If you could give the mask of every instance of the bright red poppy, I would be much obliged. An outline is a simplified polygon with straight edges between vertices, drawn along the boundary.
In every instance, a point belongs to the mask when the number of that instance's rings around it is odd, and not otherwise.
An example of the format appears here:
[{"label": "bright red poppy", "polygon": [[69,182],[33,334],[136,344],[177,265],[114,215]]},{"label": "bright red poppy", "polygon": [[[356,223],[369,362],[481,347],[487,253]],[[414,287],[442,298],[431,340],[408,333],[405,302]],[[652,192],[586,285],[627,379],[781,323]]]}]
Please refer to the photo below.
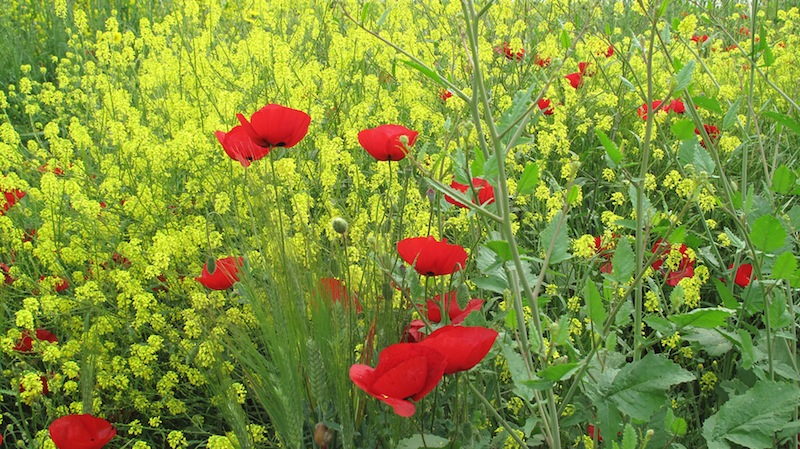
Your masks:
[{"label": "bright red poppy", "polygon": [[102,449],[116,434],[116,430],[107,420],[93,416],[89,414],[82,414],[80,415],[69,415],[59,418],[52,422],[48,429],[53,442],[58,449]]},{"label": "bright red poppy", "polygon": [[400,125],[386,124],[373,128],[364,130],[358,133],[358,138],[359,142],[364,149],[377,160],[382,161],[398,161],[403,159],[414,144],[419,133]]},{"label": "bright red poppy", "polygon": [[[477,195],[478,204],[483,205],[495,202],[494,189],[485,179],[477,178],[472,178],[472,184]],[[472,190],[469,185],[461,184],[454,180],[451,183],[450,187],[463,193],[472,198]],[[462,208],[466,208],[468,207],[447,195],[445,195],[445,199],[447,202]]]},{"label": "bright red poppy", "polygon": [[[734,280],[735,284],[743,288],[748,286],[752,278],[753,269],[752,264],[746,263],[738,266],[735,276]],[[728,265],[728,269],[733,269],[734,264]]]},{"label": "bright red poppy", "polygon": [[44,329],[36,329],[33,335],[27,330],[22,331],[22,335],[20,341],[15,345],[13,349],[18,352],[27,353],[33,351],[33,341],[34,337],[38,341],[46,341],[52,343],[58,343],[58,338],[51,332]]},{"label": "bright red poppy", "polygon": [[410,400],[418,401],[436,387],[443,375],[447,363],[445,357],[436,350],[417,343],[399,343],[387,347],[379,354],[377,367],[373,368],[367,365],[355,364],[350,368],[349,375],[352,381],[369,395],[392,406],[396,414],[405,417],[411,417],[415,412],[415,406]]},{"label": "bright red poppy", "polygon": [[442,89],[439,94],[439,97],[444,101],[445,101],[453,96],[453,93],[448,90],[444,89]]},{"label": "bright red poppy", "polygon": [[684,114],[685,112],[685,104],[680,99],[676,99],[671,101],[669,106],[667,108],[668,111],[671,111],[680,114]]},{"label": "bright red poppy", "polygon": [[551,115],[554,113],[554,109],[551,105],[551,100],[549,99],[543,98],[539,100],[537,104],[540,110],[542,110],[544,115]]},{"label": "bright red poppy", "polygon": [[426,237],[415,237],[402,240],[397,244],[397,250],[403,260],[414,267],[419,274],[429,276],[435,276],[451,274],[465,267],[467,254],[463,247],[453,244],[448,244],[445,238],[440,241],[431,236]]},{"label": "bright red poppy", "polygon": [[231,287],[239,280],[238,276],[239,268],[243,266],[243,257],[235,257],[232,256],[216,260],[213,273],[209,273],[207,262],[204,266],[200,277],[195,277],[196,280],[206,287],[213,290],[225,290]]},{"label": "bright red poppy", "polygon": [[220,131],[216,131],[215,136],[222,146],[225,152],[230,158],[239,162],[245,167],[250,166],[251,162],[262,158],[269,154],[271,148],[257,145],[249,135],[244,126],[239,125],[234,127],[227,133]]},{"label": "bright red poppy", "polygon": [[592,76],[594,75],[594,71],[589,72],[588,69],[591,64],[590,62],[579,62],[578,67],[579,65],[579,72],[581,76]]},{"label": "bright red poppy", "polygon": [[608,58],[614,55],[614,49],[613,45],[609,45],[609,46],[605,54],[605,57]]},{"label": "bright red poppy", "polygon": [[700,36],[698,35],[693,35],[691,38],[692,41],[696,43],[705,43],[709,38],[709,36],[705,34]]},{"label": "bright red poppy", "polygon": [[19,190],[14,190],[9,192],[3,192],[3,197],[0,197],[0,201],[3,201],[2,208],[0,211],[0,216],[3,215],[12,207],[17,203],[19,199],[23,198],[27,193]]},{"label": "bright red poppy", "polygon": [[[647,120],[648,114],[649,113],[646,102],[637,109],[637,113],[639,117],[643,120]],[[651,105],[651,110],[655,110],[659,108],[663,102],[660,100],[654,100]],[[669,105],[662,109],[667,113],[669,109]]]},{"label": "bright red poppy", "polygon": [[550,64],[551,60],[548,56],[548,58],[543,59],[538,55],[536,55],[535,64],[542,68],[548,67]]},{"label": "bright red poppy", "polygon": [[421,320],[412,320],[410,324],[405,328],[401,337],[401,342],[416,343],[422,341],[426,336],[420,331],[425,327],[425,323]]},{"label": "bright red poppy", "polygon": [[569,80],[570,84],[573,88],[578,89],[582,84],[582,76],[580,72],[574,72],[576,73],[572,73],[565,76],[566,79]]},{"label": "bright red poppy", "polygon": [[362,306],[360,303],[356,294],[350,294],[344,284],[338,279],[326,277],[320,279],[318,293],[329,300],[333,303],[342,303],[347,310],[351,305],[355,305],[357,314],[362,312]]},{"label": "bright red poppy", "polygon": [[270,149],[277,147],[292,147],[301,141],[307,134],[311,119],[309,115],[302,111],[275,104],[268,104],[252,115],[249,121],[241,114],[236,115],[245,131],[256,145]]},{"label": "bright red poppy", "polygon": [[430,322],[440,323],[442,320],[442,309],[447,310],[450,324],[457,325],[463,322],[472,311],[480,310],[484,301],[480,299],[471,299],[463,310],[458,304],[456,291],[449,291],[445,296],[443,301],[440,294],[431,299],[427,300],[426,306],[427,310],[427,317]]},{"label": "bright red poppy", "polygon": [[[716,142],[722,132],[716,126],[712,125],[704,124],[703,126],[705,130],[712,142]],[[700,137],[700,143],[702,147],[706,148],[705,140]],[[696,135],[700,136],[700,132],[697,127],[694,131]]]},{"label": "bright red poppy", "polygon": [[447,363],[443,374],[451,374],[456,372],[469,370],[478,364],[486,355],[491,348],[498,335],[495,330],[483,327],[469,327],[448,325],[435,330],[417,345],[426,346],[434,349],[445,357]]},{"label": "bright red poppy", "polygon": [[694,260],[690,259],[687,253],[687,246],[683,243],[679,248],[682,257],[677,270],[674,271],[670,270],[662,269],[663,264],[671,248],[670,244],[662,239],[658,239],[652,248],[652,252],[660,255],[660,259],[656,260],[652,265],[652,268],[657,271],[666,271],[666,283],[671,286],[675,286],[684,278],[690,278],[694,276]]},{"label": "bright red poppy", "polygon": [[515,59],[519,61],[523,59],[525,54],[525,50],[521,49],[515,53],[512,50],[509,43],[505,42],[503,45],[503,53],[508,60],[513,60]]}]

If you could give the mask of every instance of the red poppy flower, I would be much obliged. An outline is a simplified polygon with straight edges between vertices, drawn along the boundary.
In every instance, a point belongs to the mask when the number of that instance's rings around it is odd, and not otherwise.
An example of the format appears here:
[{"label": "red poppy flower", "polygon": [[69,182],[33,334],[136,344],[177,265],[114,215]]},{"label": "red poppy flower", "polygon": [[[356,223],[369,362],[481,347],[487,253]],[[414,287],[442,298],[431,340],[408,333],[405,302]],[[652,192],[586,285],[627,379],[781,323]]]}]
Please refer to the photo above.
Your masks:
[{"label": "red poppy flower", "polygon": [[612,273],[613,267],[611,260],[613,256],[613,244],[609,243],[605,245],[602,244],[602,236],[595,236],[595,253],[606,261],[600,266],[600,272],[605,273]]},{"label": "red poppy flower", "polygon": [[503,52],[507,60],[521,60],[524,58],[525,50],[521,49],[515,54],[511,48],[509,43],[505,42],[503,45]]},{"label": "red poppy flower", "polygon": [[613,45],[609,45],[609,46],[605,54],[605,57],[608,58],[614,55],[614,49]]},{"label": "red poppy flower", "polygon": [[738,31],[739,34],[745,36],[745,37],[749,37],[751,33],[749,29],[746,27],[740,27],[740,28]]},{"label": "red poppy flower", "polygon": [[215,267],[213,273],[208,272],[207,262],[204,266],[200,277],[195,277],[196,280],[206,287],[215,290],[225,290],[231,287],[239,280],[238,275],[239,267],[243,266],[243,257],[236,258],[232,256],[216,260]]},{"label": "red poppy flower", "polygon": [[347,310],[351,305],[355,305],[357,314],[362,312],[362,307],[355,292],[351,295],[345,286],[340,280],[333,278],[320,278],[318,293],[329,300],[333,303],[342,303]]},{"label": "red poppy flower", "polygon": [[429,276],[435,276],[451,274],[465,267],[467,254],[463,247],[453,244],[448,244],[446,240],[438,241],[433,236],[408,238],[397,243],[397,250],[403,260],[414,267],[419,274]]},{"label": "red poppy flower", "polygon": [[[69,287],[69,283],[67,279],[60,277],[58,278],[59,282],[55,285],[54,290],[57,292],[62,292],[68,289]],[[39,280],[40,282],[46,279],[48,277],[44,276],[40,276]]]},{"label": "red poppy flower", "polygon": [[551,60],[549,57],[545,59],[543,59],[539,56],[537,55],[535,60],[535,64],[543,68],[548,67],[550,64]]},{"label": "red poppy flower", "polygon": [[[712,142],[716,142],[722,132],[716,126],[712,125],[704,124],[703,126],[705,130]],[[702,147],[706,148],[705,140],[701,138],[700,143]],[[694,132],[700,137],[700,132],[698,128],[695,128]]]},{"label": "red poppy flower", "polygon": [[[687,245],[681,244],[679,251],[682,257],[677,270],[674,271],[670,270],[666,271],[666,283],[671,286],[675,286],[684,278],[691,278],[694,274],[694,260],[690,259],[687,253]],[[658,239],[652,248],[652,252],[660,254],[661,258],[652,264],[652,268],[657,271],[662,271],[663,264],[671,248],[670,244],[662,239]]]},{"label": "red poppy flower", "polygon": [[415,343],[422,341],[426,335],[419,331],[425,327],[425,323],[421,320],[413,320],[404,330],[401,339],[402,342]]},{"label": "red poppy flower", "polygon": [[47,341],[51,343],[57,343],[58,339],[54,334],[47,330],[43,329],[36,329],[34,332],[34,336],[31,336],[30,331],[26,330],[23,331],[20,341],[12,348],[16,351],[25,353],[33,351],[33,340],[34,338],[39,341]]},{"label": "red poppy flower", "polygon": [[448,325],[434,331],[417,345],[426,346],[434,349],[445,357],[447,363],[443,374],[451,374],[456,372],[469,370],[478,364],[486,355],[491,348],[498,335],[496,331],[483,327],[469,327]]},{"label": "red poppy flower", "polygon": [[[647,120],[648,114],[648,110],[647,105],[648,104],[644,103],[637,109],[637,113],[639,117],[643,120]],[[654,100],[651,105],[651,110],[655,110],[659,108],[659,107],[663,102],[660,100]],[[668,106],[662,109],[667,113],[670,107],[670,106]]]},{"label": "red poppy flower", "polygon": [[576,73],[572,73],[565,76],[566,79],[569,80],[570,84],[573,88],[578,89],[582,84],[582,76],[580,72],[574,72]]},{"label": "red poppy flower", "polygon": [[599,429],[596,429],[594,425],[590,424],[587,427],[587,433],[593,440],[595,435],[595,431],[597,431],[597,440],[598,442],[602,442],[603,440],[600,434],[600,433]]},{"label": "red poppy flower", "polygon": [[[743,288],[748,286],[752,278],[753,267],[750,263],[740,264],[737,269],[734,280],[735,284]],[[733,269],[733,264],[728,265],[728,269]]]},{"label": "red poppy flower", "polygon": [[544,115],[551,115],[554,113],[554,109],[551,105],[551,100],[549,99],[543,98],[538,101],[538,106],[540,110],[542,110]]},{"label": "red poppy flower", "polygon": [[589,72],[587,72],[588,68],[591,64],[590,62],[579,62],[578,67],[579,65],[579,72],[581,76],[593,76],[594,72],[595,71]]},{"label": "red poppy flower", "polygon": [[695,35],[694,34],[691,38],[691,40],[696,43],[705,43],[709,38],[709,36],[705,34],[701,36]]},{"label": "red poppy flower", "polygon": [[441,353],[420,343],[397,343],[386,348],[379,354],[377,367],[373,368],[367,365],[357,364],[351,366],[349,373],[350,379],[360,388],[373,397],[390,405],[399,416],[410,417],[415,413],[415,406],[410,400],[418,401],[436,387],[443,375],[447,362]]},{"label": "red poppy flower", "polygon": [[439,94],[440,98],[444,101],[445,101],[453,96],[452,92],[448,91],[450,90],[442,89]]},{"label": "red poppy flower", "polygon": [[676,113],[681,114],[685,113],[685,104],[680,99],[676,99],[671,101],[669,105],[666,109],[669,111],[672,111]]},{"label": "red poppy flower", "polygon": [[4,284],[7,285],[12,285],[15,280],[10,274],[10,268],[7,264],[3,263],[0,263],[0,270],[2,273],[4,277]]},{"label": "red poppy flower", "polygon": [[[40,379],[40,380],[42,384],[42,390],[41,395],[45,395],[49,394],[49,387],[47,377],[41,374]],[[26,389],[21,383],[19,386],[19,392],[23,394],[26,390]]]},{"label": "red poppy flower", "polygon": [[418,132],[410,130],[404,126],[391,124],[385,124],[371,129],[367,129],[359,132],[358,137],[359,142],[364,149],[377,160],[382,161],[397,161],[401,160],[405,157],[411,146],[413,146],[418,136]]},{"label": "red poppy flower", "polygon": [[269,149],[276,147],[284,147],[289,148],[300,142],[307,133],[311,118],[308,114],[302,111],[275,104],[269,104],[251,115],[249,122],[241,113],[236,115],[245,131],[250,137],[254,144]]},{"label": "red poppy flower", "polygon": [[[456,291],[450,291],[445,296],[443,309],[448,311],[448,315],[450,324],[457,325],[463,322],[472,311],[479,310],[483,304],[483,300],[479,299],[471,299],[463,310],[458,304]],[[437,295],[433,299],[429,299],[426,304],[428,321],[439,323],[442,321],[442,314],[440,306],[442,305],[441,295]]]},{"label": "red poppy flower", "polygon": [[216,131],[215,135],[222,146],[225,152],[230,158],[240,162],[244,167],[248,167],[252,161],[261,159],[270,153],[271,148],[257,145],[249,135],[244,126],[239,125],[234,127],[227,133],[220,131]]},{"label": "red poppy flower", "polygon": [[[477,195],[478,203],[482,205],[493,203],[495,200],[493,187],[485,179],[477,178],[472,178],[472,184]],[[452,181],[450,187],[463,193],[470,197],[472,196],[470,186],[458,183],[456,181]],[[445,201],[462,208],[466,208],[466,206],[447,195],[445,195]]]},{"label": "red poppy flower", "polygon": [[102,449],[116,434],[116,430],[107,420],[87,414],[69,415],[59,418],[52,422],[48,429],[53,442],[58,449]]},{"label": "red poppy flower", "polygon": [[17,203],[19,199],[23,198],[27,193],[19,190],[14,190],[9,192],[3,192],[3,197],[0,197],[0,201],[3,201],[2,208],[0,211],[0,216],[2,215]]}]

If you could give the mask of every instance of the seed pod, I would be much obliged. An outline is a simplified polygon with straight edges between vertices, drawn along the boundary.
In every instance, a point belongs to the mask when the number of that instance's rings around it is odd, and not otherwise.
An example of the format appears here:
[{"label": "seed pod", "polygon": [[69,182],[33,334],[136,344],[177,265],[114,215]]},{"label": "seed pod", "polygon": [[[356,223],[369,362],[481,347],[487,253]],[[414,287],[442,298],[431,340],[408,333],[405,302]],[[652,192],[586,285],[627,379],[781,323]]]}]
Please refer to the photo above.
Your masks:
[{"label": "seed pod", "polygon": [[314,436],[314,440],[315,444],[324,449],[333,441],[334,434],[332,430],[327,428],[324,423],[319,422],[315,425]]}]

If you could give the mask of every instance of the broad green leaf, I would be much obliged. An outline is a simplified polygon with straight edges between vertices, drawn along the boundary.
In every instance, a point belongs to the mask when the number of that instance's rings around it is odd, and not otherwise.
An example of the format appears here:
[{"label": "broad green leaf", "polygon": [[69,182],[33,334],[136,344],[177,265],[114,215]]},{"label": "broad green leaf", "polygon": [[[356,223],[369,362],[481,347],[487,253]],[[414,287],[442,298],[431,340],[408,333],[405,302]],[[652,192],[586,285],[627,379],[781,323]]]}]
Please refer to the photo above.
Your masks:
[{"label": "broad green leaf", "polygon": [[660,333],[664,335],[670,335],[674,333],[676,329],[674,324],[665,318],[658,316],[655,315],[644,318],[645,323],[650,327]]},{"label": "broad green leaf", "polygon": [[621,445],[621,449],[635,449],[638,441],[635,428],[629,423],[627,423],[623,431],[623,435]]},{"label": "broad green leaf", "polygon": [[772,252],[783,246],[786,238],[786,232],[778,219],[771,215],[763,215],[756,220],[753,224],[749,235],[752,242],[756,249],[766,252]]},{"label": "broad green leaf", "polygon": [[767,47],[764,51],[763,56],[764,66],[769,67],[773,65],[775,61],[774,53],[773,52],[771,48],[772,47]]},{"label": "broad green leaf", "polygon": [[675,91],[680,92],[684,90],[691,83],[692,75],[695,64],[695,60],[691,60],[685,64],[676,75],[676,84]]},{"label": "broad green leaf", "polygon": [[739,329],[738,334],[740,338],[740,348],[742,368],[748,370],[752,367],[755,361],[755,351],[750,333],[744,329]]},{"label": "broad green leaf", "polygon": [[782,164],[776,170],[773,175],[772,180],[771,190],[781,194],[788,194],[793,188],[797,179],[797,177],[786,165]]},{"label": "broad green leaf", "polygon": [[614,164],[612,168],[619,164],[622,160],[623,156],[621,152],[617,146],[602,130],[595,128],[595,133],[598,138],[601,142],[609,158]]},{"label": "broad green leaf", "polygon": [[769,302],[769,324],[771,329],[780,329],[788,326],[793,323],[792,316],[787,311],[787,302],[782,290],[777,289],[773,291],[772,297]]},{"label": "broad green leaf", "polygon": [[718,411],[704,422],[702,433],[710,448],[730,448],[732,443],[752,449],[765,449],[773,447],[773,434],[791,422],[793,413],[800,398],[800,388],[790,383],[781,383],[761,380],[757,382],[754,386],[743,394],[734,396],[721,406]]},{"label": "broad green leaf", "polygon": [[580,186],[576,185],[573,185],[570,190],[567,196],[566,200],[567,204],[574,205],[573,202],[574,203],[578,200],[580,193],[581,195],[581,190]]},{"label": "broad green leaf", "polygon": [[697,171],[705,171],[706,173],[713,174],[715,170],[715,164],[708,151],[700,146],[698,139],[684,140],[681,143],[678,155],[679,160],[682,165],[692,164]]},{"label": "broad green leaf", "polygon": [[621,237],[619,241],[612,257],[612,271],[609,278],[621,284],[628,282],[633,274],[635,266],[635,257],[631,245],[626,237]]},{"label": "broad green leaf", "polygon": [[694,131],[695,127],[694,122],[690,119],[683,119],[685,120],[680,120],[673,123],[670,128],[672,132],[679,140],[683,141],[695,138],[695,134]]},{"label": "broad green leaf", "polygon": [[[496,179],[499,172],[498,162],[496,157],[492,156],[483,164],[483,178],[492,181]],[[493,181],[491,184],[496,185]]]},{"label": "broad green leaf", "polygon": [[736,310],[721,308],[698,308],[687,313],[671,315],[668,319],[682,328],[687,327],[696,327],[710,329],[723,326],[727,323],[727,318],[734,314]]},{"label": "broad green leaf", "polygon": [[571,45],[569,35],[565,28],[562,28],[561,36],[561,43],[564,49],[569,49]]},{"label": "broad green leaf", "polygon": [[529,380],[529,375],[523,358],[515,349],[516,344],[512,342],[511,338],[506,338],[503,342],[501,348],[502,353],[508,367],[514,387],[513,389],[514,393],[521,397],[533,397],[533,390],[524,382]]},{"label": "broad green leaf", "polygon": [[210,275],[213,275],[216,270],[216,259],[212,257],[208,257],[207,259],[206,266],[207,270]]},{"label": "broad green leaf", "polygon": [[677,436],[683,436],[687,434],[688,426],[686,420],[680,417],[676,417],[673,412],[671,408],[668,408],[665,420],[665,429],[671,434]]},{"label": "broad green leaf", "polygon": [[698,106],[710,111],[718,114],[722,114],[721,106],[718,100],[714,98],[702,96],[698,96],[692,98],[693,103]]},{"label": "broad green leaf", "polygon": [[485,244],[486,247],[494,252],[504,262],[512,260],[512,253],[510,248],[510,244],[504,240],[493,240],[495,241],[490,241]]},{"label": "broad green leaf", "polygon": [[674,229],[672,233],[668,237],[669,243],[674,244],[680,244],[685,242],[686,232],[686,226],[682,225]]},{"label": "broad green leaf", "polygon": [[785,252],[776,259],[772,269],[771,278],[778,279],[790,280],[797,269],[797,260],[792,252]]},{"label": "broad green leaf", "polygon": [[539,183],[539,165],[535,162],[529,162],[525,168],[517,186],[517,195],[524,195],[531,194],[538,185]]},{"label": "broad green leaf", "polygon": [[444,448],[449,444],[449,440],[435,435],[429,434],[421,435],[417,434],[411,437],[398,441],[396,448],[401,449],[417,449],[440,448]]},{"label": "broad green leaf", "polygon": [[484,176],[484,171],[485,159],[482,151],[476,150],[474,153],[475,157],[471,165],[470,170],[473,177],[479,177]]},{"label": "broad green leaf", "polygon": [[796,133],[800,134],[800,124],[789,116],[773,111],[767,111],[762,114],[770,118],[771,118],[783,126],[790,129]]},{"label": "broad green leaf", "polygon": [[687,382],[693,381],[695,376],[667,358],[663,356],[650,353],[642,359],[627,364],[617,372],[610,385],[600,385],[601,391],[619,410],[637,420],[646,421],[657,411],[663,407],[668,398],[667,391],[671,386]]},{"label": "broad green leaf", "polygon": [[722,127],[723,130],[727,130],[735,123],[737,119],[737,115],[739,107],[741,101],[741,97],[740,97],[731,105],[723,118]]},{"label": "broad green leaf", "polygon": [[584,295],[586,303],[585,308],[586,314],[590,319],[596,328],[602,328],[607,317],[602,298],[593,280],[591,279],[587,279],[584,289]]},{"label": "broad green leaf", "polygon": [[554,365],[542,370],[537,373],[539,377],[545,379],[556,382],[570,378],[580,368],[580,363],[576,362],[568,363],[558,365]]},{"label": "broad green leaf", "polygon": [[427,67],[410,60],[400,59],[399,61],[404,64],[418,71],[433,81],[440,85],[444,86],[445,84],[443,78],[434,71]]},{"label": "broad green leaf", "polygon": [[569,259],[571,256],[568,251],[569,245],[569,239],[565,223],[561,224],[560,229],[555,230],[562,217],[562,212],[558,212],[543,231],[540,235],[540,250],[546,253],[552,241],[554,243],[553,250],[549,260],[552,265]]}]

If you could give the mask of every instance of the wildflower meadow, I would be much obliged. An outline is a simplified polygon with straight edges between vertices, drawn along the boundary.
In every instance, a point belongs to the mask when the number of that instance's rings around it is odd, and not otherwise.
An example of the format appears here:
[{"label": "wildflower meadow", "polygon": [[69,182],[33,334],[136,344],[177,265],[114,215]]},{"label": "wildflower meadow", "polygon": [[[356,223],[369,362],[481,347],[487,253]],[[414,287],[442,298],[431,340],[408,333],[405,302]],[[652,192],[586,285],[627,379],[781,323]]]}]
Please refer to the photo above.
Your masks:
[{"label": "wildflower meadow", "polygon": [[796,0],[438,0],[7,0],[0,21],[0,448],[53,449],[409,449],[432,448],[797,449],[800,444],[800,369],[798,365],[800,194],[800,8]]}]

